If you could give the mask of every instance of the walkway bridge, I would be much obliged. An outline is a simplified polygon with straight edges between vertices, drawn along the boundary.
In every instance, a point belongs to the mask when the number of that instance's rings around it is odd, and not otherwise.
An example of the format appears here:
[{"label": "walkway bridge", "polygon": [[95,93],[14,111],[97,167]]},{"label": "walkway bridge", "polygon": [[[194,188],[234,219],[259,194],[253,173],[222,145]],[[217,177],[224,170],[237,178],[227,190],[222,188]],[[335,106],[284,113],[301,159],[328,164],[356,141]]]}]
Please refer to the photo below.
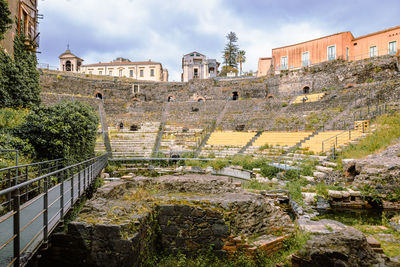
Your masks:
[{"label": "walkway bridge", "polygon": [[50,235],[68,212],[94,181],[108,162],[107,154],[64,168],[62,159],[33,164],[0,169],[0,266],[24,266],[40,247],[47,244]]}]

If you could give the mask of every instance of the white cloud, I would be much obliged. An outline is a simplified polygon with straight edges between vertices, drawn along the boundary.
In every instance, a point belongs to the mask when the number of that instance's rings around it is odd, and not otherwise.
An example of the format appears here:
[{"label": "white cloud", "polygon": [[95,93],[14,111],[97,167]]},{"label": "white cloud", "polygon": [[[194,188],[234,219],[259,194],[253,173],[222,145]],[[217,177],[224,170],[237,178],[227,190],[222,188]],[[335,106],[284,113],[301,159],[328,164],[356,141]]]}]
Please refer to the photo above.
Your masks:
[{"label": "white cloud", "polygon": [[[243,17],[236,13],[220,0],[205,0],[201,1],[183,0],[120,0],[116,1],[104,0],[42,0],[39,4],[40,13],[44,14],[45,18],[41,23],[42,39],[44,53],[39,56],[41,60],[45,60],[52,65],[58,65],[58,56],[65,48],[65,43],[57,43],[51,38],[57,34],[58,38],[64,31],[70,35],[65,37],[71,44],[79,43],[81,47],[72,46],[73,51],[80,51],[79,56],[85,59],[85,63],[104,62],[109,61],[118,56],[127,57],[134,60],[146,60],[150,59],[161,62],[169,71],[171,80],[180,80],[182,55],[192,50],[196,50],[220,61],[226,34],[231,31],[235,31],[239,38],[239,46],[246,51],[247,59],[243,70],[256,70],[259,57],[270,56],[273,47],[299,42],[329,34],[326,30],[302,21],[295,24],[278,24],[267,27],[263,25],[256,26],[247,23],[252,19]],[[92,37],[93,42],[82,43],[78,41]]]}]

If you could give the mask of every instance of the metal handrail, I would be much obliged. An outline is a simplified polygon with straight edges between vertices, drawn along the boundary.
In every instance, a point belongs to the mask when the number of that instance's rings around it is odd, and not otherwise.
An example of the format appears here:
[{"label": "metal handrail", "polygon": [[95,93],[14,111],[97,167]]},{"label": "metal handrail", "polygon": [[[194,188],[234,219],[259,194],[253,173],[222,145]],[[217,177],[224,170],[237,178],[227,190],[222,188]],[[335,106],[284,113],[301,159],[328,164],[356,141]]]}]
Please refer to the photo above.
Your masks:
[{"label": "metal handrail", "polygon": [[62,158],[58,159],[50,160],[46,161],[33,163],[29,164],[13,166],[4,168],[2,169],[0,169],[0,172],[6,171],[12,169],[27,167],[36,166],[38,165],[51,163],[64,160],[65,159]]},{"label": "metal handrail", "polygon": [[13,191],[29,185],[33,183],[48,177],[56,175],[56,174],[69,169],[82,165],[91,161],[96,160],[102,157],[106,156],[107,155],[102,155],[73,165],[68,166],[56,171],[49,173],[22,183],[11,187],[0,191],[0,196],[9,193]]},{"label": "metal handrail", "polygon": [[[59,222],[63,220],[65,214],[72,208],[74,204],[92,183],[102,170],[108,164],[108,154],[105,154],[40,176],[0,191],[0,196],[8,195],[12,194],[12,210],[0,217],[0,230],[2,234],[0,237],[0,265],[17,266],[24,266],[39,248],[43,243],[47,243],[49,235],[56,227]],[[30,195],[31,198],[26,203],[22,204],[20,190],[40,181],[38,195]],[[55,178],[54,183],[51,178]]]}]

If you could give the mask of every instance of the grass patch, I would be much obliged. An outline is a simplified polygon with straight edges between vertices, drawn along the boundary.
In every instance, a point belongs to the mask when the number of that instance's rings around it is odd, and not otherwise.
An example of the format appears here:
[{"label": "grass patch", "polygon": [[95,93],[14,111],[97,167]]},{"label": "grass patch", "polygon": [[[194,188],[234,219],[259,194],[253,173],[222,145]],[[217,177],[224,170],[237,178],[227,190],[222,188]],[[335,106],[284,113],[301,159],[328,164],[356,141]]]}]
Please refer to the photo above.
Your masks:
[{"label": "grass patch", "polygon": [[242,183],[242,188],[246,189],[259,190],[273,190],[274,188],[274,186],[264,183],[258,182],[257,180],[253,179],[252,180]]},{"label": "grass patch", "polygon": [[353,144],[344,149],[339,157],[338,162],[341,162],[341,159],[346,158],[352,158],[356,159],[365,157],[365,156],[379,152],[383,150],[388,146],[392,144],[396,139],[400,138],[400,113],[394,113],[389,115],[383,115],[377,118],[375,122],[377,130],[363,139],[357,144]]},{"label": "grass patch", "polygon": [[288,184],[289,196],[290,194],[291,199],[301,206],[304,206],[304,203],[301,188],[302,184],[300,180],[296,180],[298,181],[293,181],[289,183]]}]

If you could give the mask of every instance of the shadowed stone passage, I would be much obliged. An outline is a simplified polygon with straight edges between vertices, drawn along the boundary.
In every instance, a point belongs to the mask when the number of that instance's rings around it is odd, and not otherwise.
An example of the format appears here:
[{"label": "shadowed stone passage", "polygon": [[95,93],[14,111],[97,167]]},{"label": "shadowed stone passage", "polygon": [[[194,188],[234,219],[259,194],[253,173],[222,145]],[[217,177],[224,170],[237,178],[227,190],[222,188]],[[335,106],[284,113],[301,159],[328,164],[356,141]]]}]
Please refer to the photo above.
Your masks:
[{"label": "shadowed stone passage", "polygon": [[[53,239],[51,248],[43,258],[42,266],[52,266],[67,263],[71,266],[139,266],[152,254],[163,251],[173,253],[181,251],[187,254],[194,254],[200,249],[212,249],[216,255],[221,256],[236,252],[239,247],[253,251],[261,248],[265,251],[278,249],[285,238],[294,231],[294,226],[287,214],[274,204],[272,200],[260,195],[245,191],[225,177],[206,175],[186,175],[182,176],[163,176],[158,178],[132,177],[126,176],[124,181],[113,182],[100,189],[93,199],[87,202],[76,220],[68,226],[68,230],[57,234]],[[255,241],[249,237],[260,237]]]}]

